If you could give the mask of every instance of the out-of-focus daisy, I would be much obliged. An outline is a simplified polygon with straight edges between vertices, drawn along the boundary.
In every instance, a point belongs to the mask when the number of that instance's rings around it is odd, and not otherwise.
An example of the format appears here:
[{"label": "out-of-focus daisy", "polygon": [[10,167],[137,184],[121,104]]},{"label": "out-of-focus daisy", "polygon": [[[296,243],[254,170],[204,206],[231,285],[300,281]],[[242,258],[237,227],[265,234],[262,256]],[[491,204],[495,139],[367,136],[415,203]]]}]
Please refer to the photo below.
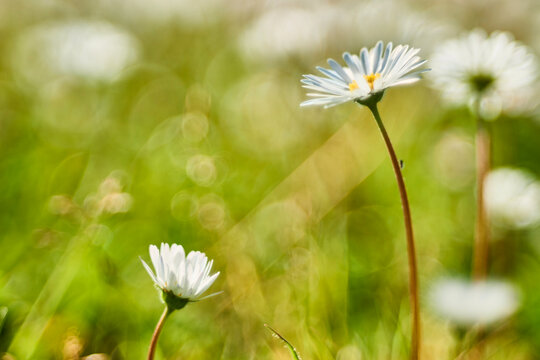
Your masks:
[{"label": "out-of-focus daisy", "polygon": [[96,5],[105,11],[132,21],[136,21],[140,25],[149,25],[154,23],[175,22],[181,25],[190,27],[206,25],[216,22],[226,14],[226,6],[227,2],[220,0],[191,1],[187,0],[155,0],[151,1],[139,0],[95,0]]},{"label": "out-of-focus daisy", "polygon": [[477,29],[456,39],[450,40],[440,45],[432,56],[431,63],[433,68],[432,77],[434,86],[440,89],[445,99],[452,103],[459,104],[470,104],[476,98],[481,96],[480,111],[488,117],[496,117],[501,110],[517,110],[525,106],[533,91],[531,86],[536,80],[538,73],[538,64],[537,60],[528,47],[514,40],[512,35],[507,32],[494,32],[488,36],[484,31]]},{"label": "out-of-focus daisy", "polygon": [[304,79],[301,80],[303,87],[315,91],[315,93],[308,93],[313,99],[302,102],[301,106],[321,105],[326,108],[350,101],[366,104],[367,102],[380,100],[385,90],[390,87],[414,83],[420,79],[420,74],[429,69],[419,69],[426,61],[417,56],[419,49],[411,48],[407,45],[399,45],[394,48],[391,42],[385,47],[380,40],[373,49],[361,48],[360,56],[352,55],[346,52],[342,55],[348,67],[343,67],[332,59],[327,60],[332,69],[316,67],[325,77],[310,75],[304,75]]},{"label": "out-of-focus daisy", "polygon": [[472,282],[456,279],[444,279],[435,284],[431,291],[430,297],[430,301],[435,311],[455,325],[459,326],[468,327],[476,325],[490,325],[506,318],[513,314],[517,309],[519,305],[519,297],[516,291],[512,285],[505,282],[492,280],[480,282]]},{"label": "out-of-focus daisy", "polygon": [[[339,46],[351,47],[356,44],[373,43],[379,40],[391,40],[397,43],[413,43],[424,50],[432,51],[434,46],[440,43],[440,39],[445,39],[456,33],[455,26],[451,21],[451,17],[442,17],[427,9],[417,10],[407,2],[396,0],[379,0],[371,1],[335,2],[336,12],[333,17],[331,32],[332,38],[340,37],[340,41],[335,43]],[[361,22],[363,31],[350,31],[351,28],[355,28]]]},{"label": "out-of-focus daisy", "polygon": [[204,253],[197,251],[191,251],[186,257],[184,249],[181,245],[175,244],[171,245],[162,243],[160,248],[154,245],[149,246],[149,251],[155,274],[142,258],[141,260],[145,268],[157,287],[163,291],[163,299],[169,307],[181,308],[189,302],[202,300],[218,293],[216,293],[203,297],[200,296],[211,286],[219,275],[219,272],[209,275],[213,264],[213,260],[208,261],[207,257]]},{"label": "out-of-focus daisy", "polygon": [[333,13],[332,8],[325,6],[307,9],[291,6],[286,6],[266,11],[249,26],[240,38],[239,46],[247,58],[264,61],[281,60],[291,57],[305,58],[320,55],[325,47],[332,26],[331,22]]},{"label": "out-of-focus daisy", "polygon": [[45,82],[60,76],[70,76],[102,81],[113,81],[118,77],[122,70],[136,62],[139,56],[139,44],[136,38],[128,32],[112,24],[101,21],[79,20],[70,20],[70,21],[41,24],[31,28],[18,39],[14,53],[14,64],[26,79],[33,82]]},{"label": "out-of-focus daisy", "polygon": [[536,225],[540,222],[540,184],[533,176],[527,172],[522,170],[509,168],[500,168],[489,173],[486,179],[484,191],[484,196],[488,212],[494,225],[501,227],[507,227],[517,229],[530,227]]}]

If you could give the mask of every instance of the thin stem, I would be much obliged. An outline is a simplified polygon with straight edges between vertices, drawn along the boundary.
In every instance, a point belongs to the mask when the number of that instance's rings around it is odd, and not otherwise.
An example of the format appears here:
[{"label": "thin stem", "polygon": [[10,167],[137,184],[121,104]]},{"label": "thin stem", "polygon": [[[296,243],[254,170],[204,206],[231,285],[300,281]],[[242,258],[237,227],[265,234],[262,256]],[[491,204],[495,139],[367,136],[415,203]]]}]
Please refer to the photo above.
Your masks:
[{"label": "thin stem", "polygon": [[157,324],[155,329],[151,340],[147,358],[148,360],[152,360],[154,359],[154,355],[156,348],[158,339],[161,331],[165,322],[165,321],[172,311],[170,311],[168,307],[166,307]]},{"label": "thin stem", "polygon": [[396,156],[393,146],[379,114],[376,103],[368,106],[373,114],[385,142],[392,164],[400,194],[403,212],[406,234],[408,258],[409,272],[409,293],[411,306],[412,324],[411,351],[411,360],[418,360],[420,351],[420,321],[419,306],[418,285],[417,266],[413,230],[411,216],[408,198],[401,170],[400,164]]},{"label": "thin stem", "polygon": [[480,115],[478,105],[476,111],[477,122],[476,143],[476,165],[477,199],[474,249],[473,258],[473,278],[476,280],[481,280],[485,278],[487,274],[488,264],[489,242],[489,230],[487,214],[484,197],[484,187],[486,178],[490,168],[490,149],[491,145],[490,134],[484,121]]},{"label": "thin stem", "polygon": [[[490,169],[491,161],[491,140],[489,130],[486,123],[482,117],[480,111],[480,103],[481,99],[479,94],[475,101],[475,106],[474,110],[477,124],[476,139],[476,179],[477,195],[474,250],[473,251],[473,279],[480,282],[486,278],[488,270],[489,246],[489,228],[488,217],[485,203],[484,194],[485,181]],[[485,349],[483,342],[477,342],[471,351],[471,359],[480,359],[484,358]],[[480,339],[484,337],[484,328],[478,328],[478,336]]]}]

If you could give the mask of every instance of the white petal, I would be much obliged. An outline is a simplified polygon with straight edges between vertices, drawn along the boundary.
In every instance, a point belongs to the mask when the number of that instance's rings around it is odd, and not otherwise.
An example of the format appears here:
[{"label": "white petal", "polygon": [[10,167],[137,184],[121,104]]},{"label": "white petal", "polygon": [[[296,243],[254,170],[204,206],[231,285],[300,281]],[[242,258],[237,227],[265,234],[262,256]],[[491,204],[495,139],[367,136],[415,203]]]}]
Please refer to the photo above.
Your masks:
[{"label": "white petal", "polygon": [[392,42],[389,42],[387,45],[384,55],[384,56],[383,60],[379,63],[379,67],[377,68],[376,73],[381,73],[384,69],[386,66],[388,62],[388,60],[392,51],[392,46],[393,46]]},{"label": "white petal", "polygon": [[216,292],[211,294],[197,299],[197,301],[199,301],[213,297],[217,295],[219,295],[223,293],[225,291],[218,291],[220,292]]},{"label": "white petal", "polygon": [[374,74],[379,66],[379,62],[381,61],[381,57],[383,48],[383,44],[380,40],[376,45],[374,49],[372,50],[371,59],[371,73]]},{"label": "white petal", "polygon": [[353,99],[347,96],[329,96],[331,97],[320,98],[307,100],[301,103],[300,105],[301,107],[310,106],[322,105],[326,106],[337,105],[347,101],[349,101]]},{"label": "white petal", "polygon": [[207,277],[201,282],[196,291],[196,296],[198,296],[204,293],[215,281],[219,275],[220,273],[218,272],[213,275],[209,277]]},{"label": "white petal", "polygon": [[371,73],[371,66],[369,62],[369,53],[367,49],[363,47],[360,53],[360,61],[362,65],[364,73],[367,75],[370,75]]},{"label": "white petal", "polygon": [[153,272],[149,266],[147,264],[141,257],[140,259],[144,267],[148,273],[155,284],[160,285]]},{"label": "white petal", "polygon": [[347,84],[351,83],[352,81],[349,76],[343,69],[336,61],[332,59],[328,59],[328,63],[337,74],[339,74],[346,83],[347,81]]},{"label": "white petal", "polygon": [[339,76],[338,75],[337,73],[331,70],[329,70],[319,66],[317,66],[316,69],[325,75],[326,75],[330,78],[332,78],[340,82],[342,82],[345,80]]},{"label": "white petal", "polygon": [[149,251],[152,263],[155,270],[155,275],[157,279],[164,279],[164,265],[158,249],[156,245],[152,245],[149,247]]},{"label": "white petal", "polygon": [[357,73],[357,74],[362,72],[359,65],[351,55],[347,52],[346,51],[343,55],[343,58],[353,73],[353,74]]}]

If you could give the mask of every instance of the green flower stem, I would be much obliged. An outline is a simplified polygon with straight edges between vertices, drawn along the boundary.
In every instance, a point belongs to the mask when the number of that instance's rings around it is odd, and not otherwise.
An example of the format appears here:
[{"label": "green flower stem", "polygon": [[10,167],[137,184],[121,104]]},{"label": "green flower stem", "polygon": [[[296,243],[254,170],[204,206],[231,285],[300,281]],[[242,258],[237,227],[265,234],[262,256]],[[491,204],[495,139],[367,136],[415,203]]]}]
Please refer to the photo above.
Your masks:
[{"label": "green flower stem", "polygon": [[484,197],[484,190],[485,180],[490,169],[491,147],[491,141],[489,131],[485,122],[482,118],[479,111],[479,106],[476,106],[477,129],[476,134],[476,174],[477,198],[475,233],[475,237],[473,259],[473,278],[476,280],[481,280],[485,278],[487,274],[488,264],[489,242],[489,230],[487,214]]},{"label": "green flower stem", "polygon": [[153,360],[159,336],[162,329],[166,320],[168,317],[172,312],[169,308],[167,305],[157,324],[152,337],[149,348],[147,360]]},{"label": "green flower stem", "polygon": [[390,158],[396,178],[400,194],[403,212],[406,234],[408,258],[409,270],[409,291],[411,307],[412,323],[411,348],[411,360],[418,360],[420,351],[420,320],[419,307],[418,284],[417,265],[413,229],[409,203],[405,185],[402,174],[400,165],[391,141],[379,114],[376,101],[367,105],[371,111],[376,121],[385,142]]}]

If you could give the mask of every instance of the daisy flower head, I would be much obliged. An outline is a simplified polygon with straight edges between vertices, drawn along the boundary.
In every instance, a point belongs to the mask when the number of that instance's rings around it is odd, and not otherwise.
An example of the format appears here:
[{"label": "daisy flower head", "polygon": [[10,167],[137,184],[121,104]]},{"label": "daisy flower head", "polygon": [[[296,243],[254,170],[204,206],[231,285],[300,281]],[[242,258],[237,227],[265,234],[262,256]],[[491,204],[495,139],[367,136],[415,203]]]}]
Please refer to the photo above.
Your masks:
[{"label": "daisy flower head", "polygon": [[213,260],[208,261],[207,257],[204,253],[197,251],[191,251],[186,257],[184,249],[181,245],[175,244],[170,245],[162,243],[160,248],[154,245],[150,245],[149,250],[151,259],[155,272],[155,274],[148,264],[141,259],[143,265],[154,282],[156,286],[162,290],[163,299],[167,306],[173,310],[182,308],[189,302],[198,301],[217,294],[216,293],[203,297],[200,296],[211,286],[219,275],[219,272],[209,275],[213,264]]},{"label": "daisy flower head", "polygon": [[430,296],[431,304],[436,312],[442,317],[454,324],[461,327],[469,327],[477,325],[487,326],[502,320],[512,315],[517,309],[519,305],[519,297],[517,291],[510,283],[494,280],[490,280],[478,282],[471,282],[459,279],[443,279],[438,281],[431,290]]},{"label": "daisy flower head", "polygon": [[305,88],[316,92],[306,94],[314,99],[303,101],[300,106],[322,106],[326,108],[341,104],[350,101],[354,101],[364,105],[368,105],[376,103],[382,98],[384,91],[388,88],[400,85],[411,84],[421,79],[420,74],[430,69],[419,69],[426,61],[417,56],[420,49],[412,48],[407,45],[398,45],[394,49],[392,43],[388,43],[385,48],[381,40],[372,49],[362,48],[359,55],[351,54],[346,52],[342,55],[347,66],[343,67],[333,59],[328,60],[331,69],[316,67],[325,76],[303,75],[302,83]]},{"label": "daisy flower head", "polygon": [[436,49],[431,59],[433,70],[431,75],[433,86],[441,91],[444,99],[453,104],[462,105],[469,105],[480,96],[480,112],[490,118],[494,118],[503,110],[516,110],[525,106],[533,93],[532,87],[538,75],[538,64],[537,60],[528,47],[514,40],[513,36],[507,32],[494,32],[488,36],[483,30],[477,29],[469,33],[443,43]]}]

